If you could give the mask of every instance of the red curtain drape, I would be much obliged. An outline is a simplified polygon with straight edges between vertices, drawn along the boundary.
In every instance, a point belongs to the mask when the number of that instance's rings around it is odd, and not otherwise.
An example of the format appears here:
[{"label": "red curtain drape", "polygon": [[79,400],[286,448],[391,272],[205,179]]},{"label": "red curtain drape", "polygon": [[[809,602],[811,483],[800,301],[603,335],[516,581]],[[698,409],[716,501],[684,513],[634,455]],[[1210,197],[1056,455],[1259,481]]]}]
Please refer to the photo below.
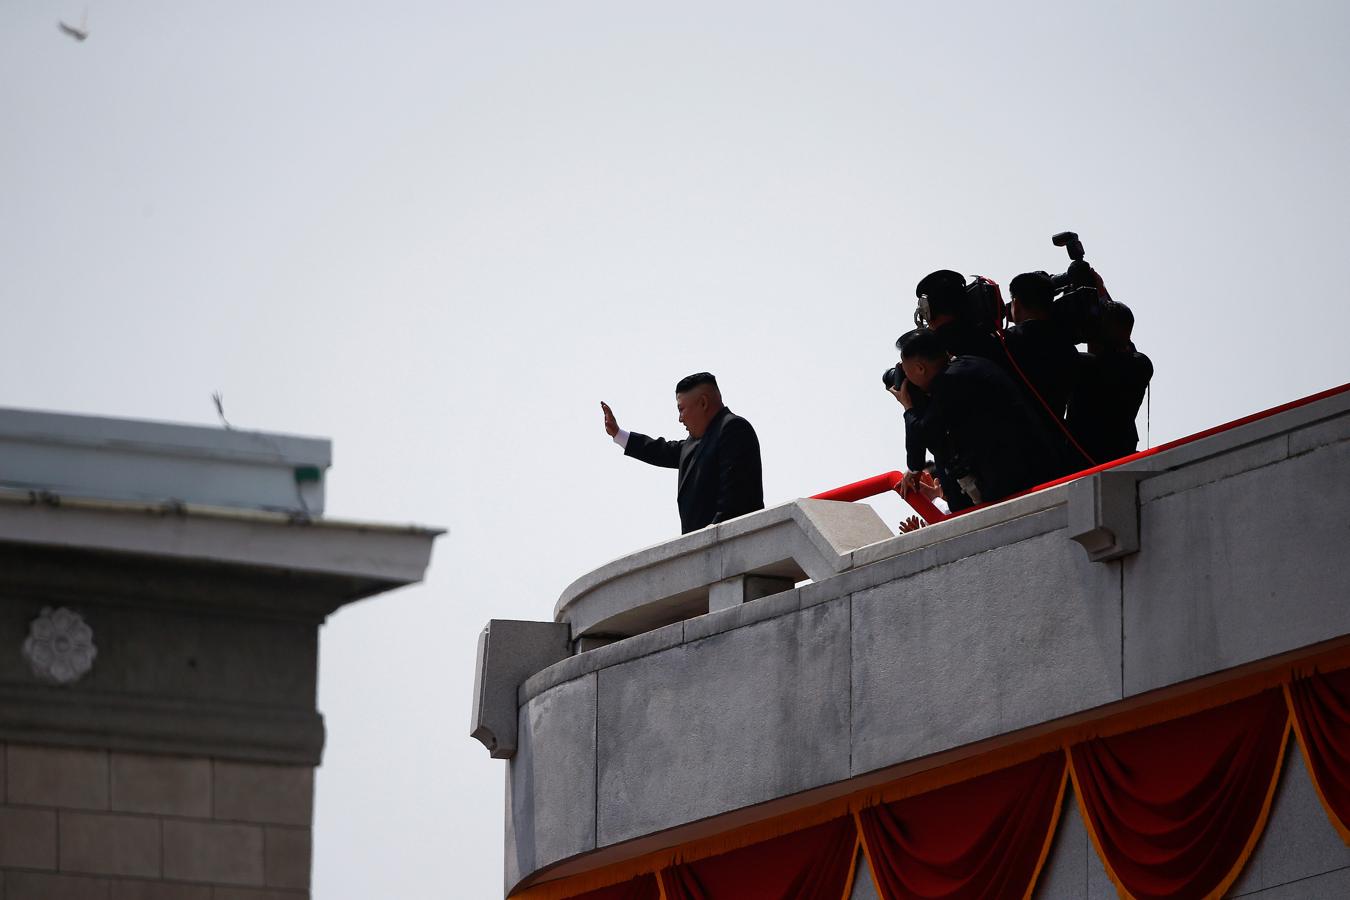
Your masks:
[{"label": "red curtain drape", "polygon": [[676,865],[661,872],[665,885],[667,900],[841,900],[851,869],[857,844],[856,827],[851,817],[845,816],[829,822],[706,859]]},{"label": "red curtain drape", "polygon": [[572,900],[659,900],[660,892],[655,874],[644,874],[625,882],[576,895]]},{"label": "red curtain drape", "polygon": [[1028,895],[1042,864],[1062,798],[1065,776],[1065,756],[1055,751],[1024,763],[912,797],[862,810],[859,817],[867,851],[883,900],[908,900],[912,898],[963,900],[970,898],[1019,900]]},{"label": "red curtain drape", "polygon": [[1350,668],[1327,674],[1315,673],[1308,677],[1293,679],[1289,686],[1290,698],[1304,754],[1319,794],[1330,818],[1343,839],[1350,844],[1350,718]]},{"label": "red curtain drape", "polygon": [[1246,859],[1262,827],[1280,765],[1289,719],[1281,688],[1274,688],[1243,700],[1112,737],[1093,739],[1070,748],[1075,786],[1095,841],[1116,885],[1135,898],[1209,898],[1228,886]]}]

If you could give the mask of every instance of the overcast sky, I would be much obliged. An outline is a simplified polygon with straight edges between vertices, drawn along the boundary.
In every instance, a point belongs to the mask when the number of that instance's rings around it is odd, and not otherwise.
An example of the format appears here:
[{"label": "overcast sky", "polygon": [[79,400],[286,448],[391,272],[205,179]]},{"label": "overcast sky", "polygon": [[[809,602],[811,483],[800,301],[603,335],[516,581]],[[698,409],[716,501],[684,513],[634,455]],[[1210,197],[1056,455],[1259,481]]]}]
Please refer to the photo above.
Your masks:
[{"label": "overcast sky", "polygon": [[[87,43],[60,34],[56,20],[80,21],[82,0],[0,2],[0,292],[5,316],[0,405],[211,424],[217,389],[235,426],[333,437],[329,516],[446,525],[426,584],[340,611],[323,630],[320,695],[329,738],[317,792],[314,892],[318,900],[500,896],[503,765],[467,736],[476,633],[489,618],[548,619],[563,587],[599,563],[678,533],[673,474],[626,460],[602,432],[598,400],[610,401],[623,427],[679,437],[672,394],[677,378],[704,368],[718,374],[729,406],[755,423],[764,449],[766,499],[771,505],[903,465],[901,410],[878,381],[911,317],[915,281],[937,267],[996,278],[1066,265],[1050,234],[1073,228],[1115,296],[1135,309],[1137,342],[1156,364],[1148,432],[1155,444],[1349,380],[1346,271],[1350,216],[1350,3],[1035,4],[500,2],[300,3],[88,1]],[[898,500],[877,506],[894,525]]]}]

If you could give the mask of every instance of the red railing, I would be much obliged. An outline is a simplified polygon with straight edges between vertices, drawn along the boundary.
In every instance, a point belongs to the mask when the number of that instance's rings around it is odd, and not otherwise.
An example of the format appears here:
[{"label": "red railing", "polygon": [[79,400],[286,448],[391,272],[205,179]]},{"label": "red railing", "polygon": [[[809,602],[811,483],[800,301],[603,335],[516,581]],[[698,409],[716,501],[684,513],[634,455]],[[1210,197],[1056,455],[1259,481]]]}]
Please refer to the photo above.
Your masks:
[{"label": "red railing", "polygon": [[[853,502],[882,494],[892,490],[899,491],[905,473],[892,471],[814,495],[809,499],[817,499]],[[947,517],[930,500],[917,490],[911,490],[901,495],[915,512],[928,524],[932,524]]]},{"label": "red railing", "polygon": [[[1046,482],[1014,496],[1022,496],[1144,458],[1296,408],[1349,391],[1349,383],[1274,407],[1144,450]],[[832,500],[854,502],[894,490],[898,493],[904,473],[892,471],[813,495],[810,499]],[[916,489],[900,495],[924,521],[931,524],[978,507],[973,507],[954,513],[944,514]]]}]

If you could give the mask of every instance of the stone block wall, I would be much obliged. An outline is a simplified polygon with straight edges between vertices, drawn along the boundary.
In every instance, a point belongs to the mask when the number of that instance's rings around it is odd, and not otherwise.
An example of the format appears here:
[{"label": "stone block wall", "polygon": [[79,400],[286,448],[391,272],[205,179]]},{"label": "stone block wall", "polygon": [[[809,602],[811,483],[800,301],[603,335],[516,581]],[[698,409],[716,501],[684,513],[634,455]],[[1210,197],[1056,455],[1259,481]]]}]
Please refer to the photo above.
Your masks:
[{"label": "stone block wall", "polygon": [[310,880],[313,770],[312,766],[251,763],[192,756],[170,756],[7,743],[0,745],[0,899],[14,900],[307,900]]}]

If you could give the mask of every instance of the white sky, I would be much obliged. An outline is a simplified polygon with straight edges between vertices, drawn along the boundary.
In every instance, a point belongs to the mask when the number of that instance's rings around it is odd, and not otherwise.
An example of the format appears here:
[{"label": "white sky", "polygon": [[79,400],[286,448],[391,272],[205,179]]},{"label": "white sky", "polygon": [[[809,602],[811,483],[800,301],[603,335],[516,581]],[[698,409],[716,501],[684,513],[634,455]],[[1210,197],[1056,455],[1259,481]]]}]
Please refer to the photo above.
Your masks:
[{"label": "white sky", "polygon": [[320,701],[330,736],[318,783],[314,888],[317,899],[500,897],[502,766],[466,736],[476,634],[488,618],[548,619],[560,590],[595,564],[678,533],[673,475],[623,459],[601,431],[597,400],[608,399],[625,427],[678,437],[671,390],[679,376],[707,368],[761,435],[770,505],[902,465],[900,409],[878,383],[910,318],[915,281],[942,266],[996,278],[1067,263],[1048,235],[1074,228],[1115,295],[1135,309],[1137,342],[1156,362],[1150,436],[1155,444],[1348,380],[1346,272],[1350,216],[1350,4],[1322,3],[901,4],[897,3],[430,3],[88,2],[89,40],[80,45],[57,31],[56,18],[79,21],[82,0],[11,0],[0,5],[0,297],[5,315],[0,404],[212,424],[211,391],[221,390],[234,425],[333,437],[329,515],[446,525],[427,584],[341,611],[323,631]]}]

